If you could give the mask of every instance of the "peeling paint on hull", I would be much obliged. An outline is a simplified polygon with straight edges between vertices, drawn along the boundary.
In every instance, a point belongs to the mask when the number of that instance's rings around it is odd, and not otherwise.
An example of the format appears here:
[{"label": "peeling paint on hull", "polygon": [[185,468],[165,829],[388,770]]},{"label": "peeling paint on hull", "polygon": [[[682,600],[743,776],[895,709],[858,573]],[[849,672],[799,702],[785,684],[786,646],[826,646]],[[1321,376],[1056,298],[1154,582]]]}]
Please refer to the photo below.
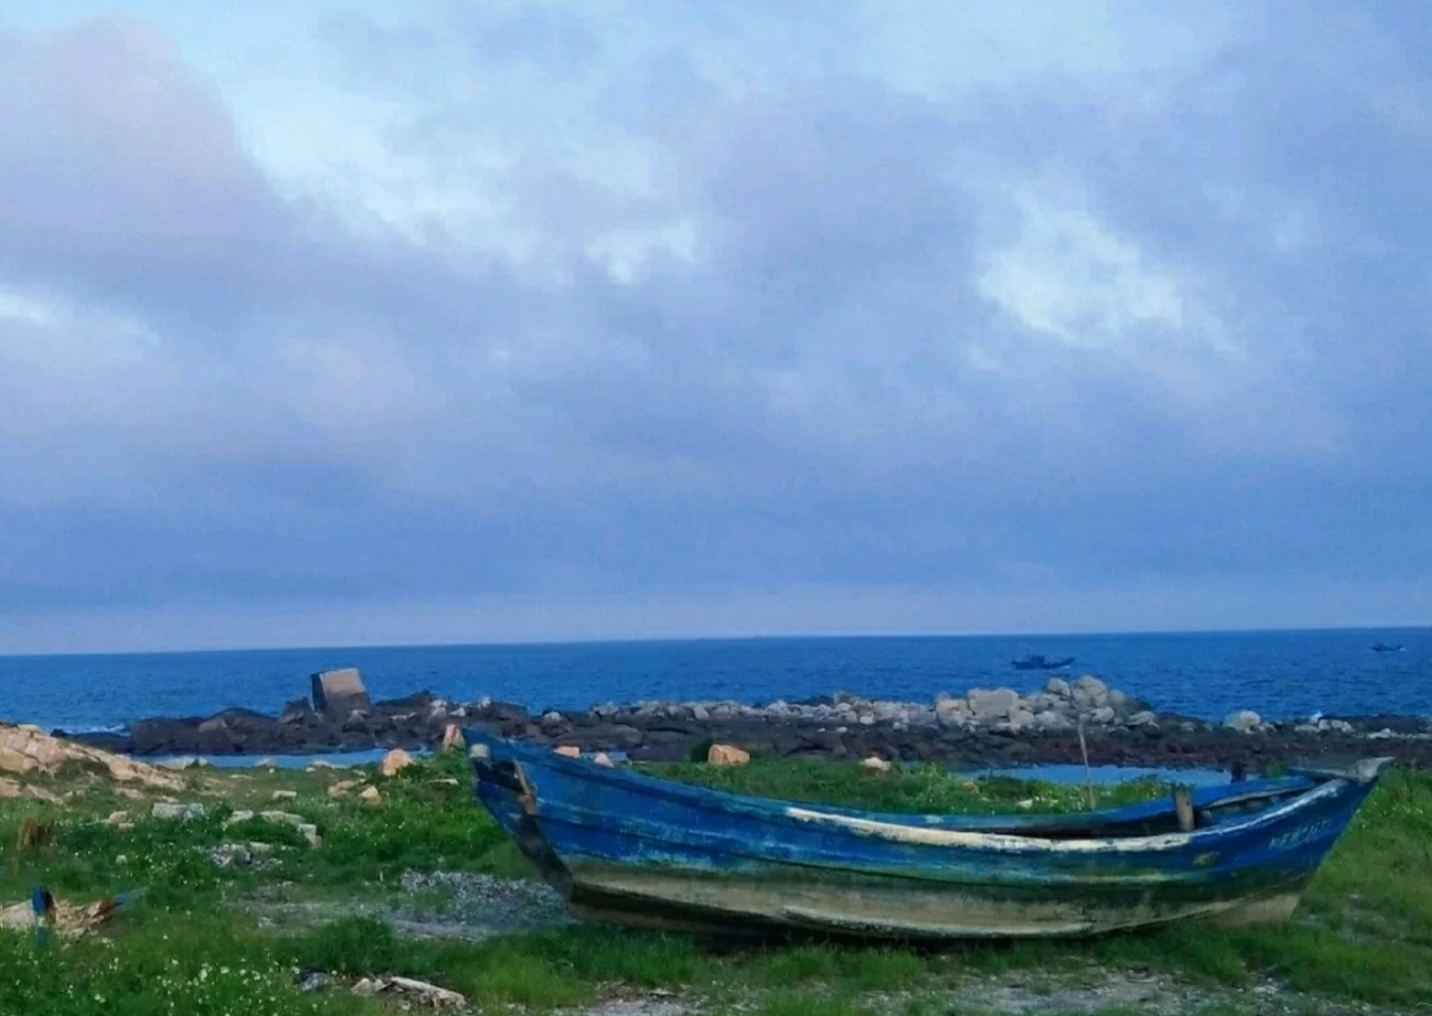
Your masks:
[{"label": "peeling paint on hull", "polygon": [[631,925],[699,932],[807,931],[872,938],[930,939],[1072,937],[1196,920],[1242,923],[1286,920],[1301,892],[1376,781],[1381,764],[1345,775],[1309,776],[1201,791],[1197,803],[1214,823],[1190,833],[1177,832],[1171,801],[1080,816],[984,817],[877,815],[726,794],[598,767],[488,738],[474,762],[478,796],[581,917]]},{"label": "peeling paint on hull", "polygon": [[709,880],[687,874],[666,874],[637,869],[615,869],[584,863],[571,872],[573,912],[609,922],[692,931],[722,932],[744,927],[747,932],[785,927],[814,932],[903,940],[1082,937],[1202,919],[1240,925],[1283,921],[1297,905],[1305,881],[1273,889],[1257,898],[1161,899],[1157,894],[1100,900],[1012,898],[949,887],[938,891],[912,891],[908,885],[856,888],[787,883],[778,878]]}]

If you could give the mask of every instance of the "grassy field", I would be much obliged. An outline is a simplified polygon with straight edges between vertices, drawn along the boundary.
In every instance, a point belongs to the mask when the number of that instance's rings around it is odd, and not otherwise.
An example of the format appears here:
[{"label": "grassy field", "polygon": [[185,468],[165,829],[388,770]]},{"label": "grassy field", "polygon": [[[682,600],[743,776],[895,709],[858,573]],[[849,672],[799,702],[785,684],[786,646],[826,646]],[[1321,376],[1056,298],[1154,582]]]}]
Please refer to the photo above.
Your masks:
[{"label": "grassy field", "polygon": [[[360,977],[400,973],[463,993],[477,1011],[547,1010],[656,1016],[687,1012],[781,1014],[1041,1012],[1413,1012],[1432,1005],[1432,778],[1391,772],[1330,857],[1291,925],[1254,931],[1189,929],[1070,945],[966,946],[932,953],[819,945],[714,953],[687,939],[562,923],[531,929],[489,924],[527,868],[502,832],[471,800],[466,760],[456,754],[416,764],[387,779],[371,771],[190,770],[180,800],[203,803],[204,815],[183,820],[148,818],[152,799],[130,800],[91,772],[70,772],[40,781],[42,789],[73,796],[63,803],[0,799],[0,906],[24,900],[41,883],[61,899],[81,901],[141,886],[148,893],[105,934],[42,945],[31,932],[0,932],[0,1014],[57,1016],[282,1016],[392,1012],[391,1006],[348,990]],[[904,811],[1070,810],[1084,807],[1083,789],[1003,780],[966,781],[932,768],[902,767],[877,775],[846,764],[758,762],[746,767],[669,766],[665,775],[743,791]],[[316,825],[323,841],[316,848],[292,825],[260,818],[231,822],[239,809],[282,809]],[[331,783],[361,778],[382,793],[378,803],[327,794]],[[54,823],[51,842],[26,847],[17,843],[26,816]],[[1100,804],[1166,792],[1152,784],[1129,784],[1106,793]],[[240,845],[248,863],[226,860],[225,844]],[[318,971],[330,986],[304,991]],[[415,933],[398,918],[422,917]]]}]

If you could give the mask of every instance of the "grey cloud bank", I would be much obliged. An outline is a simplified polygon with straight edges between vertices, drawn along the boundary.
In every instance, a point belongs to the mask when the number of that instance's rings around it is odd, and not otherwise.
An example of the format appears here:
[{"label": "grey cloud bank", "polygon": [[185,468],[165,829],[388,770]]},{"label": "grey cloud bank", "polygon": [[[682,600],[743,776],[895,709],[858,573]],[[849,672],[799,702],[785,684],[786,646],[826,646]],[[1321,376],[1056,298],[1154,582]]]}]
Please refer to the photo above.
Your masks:
[{"label": "grey cloud bank", "polygon": [[[47,36],[0,29],[0,651],[794,631],[1066,630],[1426,622],[1432,603],[1432,448],[1425,166],[1432,149],[1428,16],[1412,5],[1305,5],[1277,22],[1250,6],[1169,7],[1158,19],[1099,4],[1060,33],[931,22],[961,74],[921,73],[920,24],[879,23],[853,2],[818,27],[738,3],[719,19],[683,5],[636,29],[607,10],[547,4],[518,19],[419,5],[408,24],[314,17],[312,42],[348,94],[380,97],[389,111],[376,129],[413,199],[407,217],[273,169],[250,148],[221,89],[145,22],[91,21]],[[993,38],[1010,59],[977,58]]]}]

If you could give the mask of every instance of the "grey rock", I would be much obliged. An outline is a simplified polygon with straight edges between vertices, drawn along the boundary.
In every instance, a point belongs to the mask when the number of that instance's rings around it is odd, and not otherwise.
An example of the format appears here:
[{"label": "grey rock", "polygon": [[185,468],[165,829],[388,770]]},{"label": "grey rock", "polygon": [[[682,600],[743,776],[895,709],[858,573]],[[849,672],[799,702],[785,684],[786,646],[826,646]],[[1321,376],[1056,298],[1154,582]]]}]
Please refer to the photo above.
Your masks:
[{"label": "grey rock", "polygon": [[1016,691],[1007,688],[992,689],[971,689],[968,695],[969,707],[977,722],[986,723],[1009,718],[1011,712],[1021,705],[1020,697]]},{"label": "grey rock", "polygon": [[1090,713],[1089,718],[1091,722],[1097,725],[1108,725],[1113,723],[1116,719],[1117,715],[1114,709],[1108,706],[1104,706],[1095,709]]},{"label": "grey rock", "polygon": [[227,843],[211,849],[208,853],[213,862],[219,867],[242,866],[249,866],[253,860],[253,853],[246,845],[233,843]]},{"label": "grey rock", "polygon": [[1223,726],[1241,733],[1250,733],[1260,726],[1262,721],[1258,713],[1251,710],[1238,710],[1228,714],[1223,721]]},{"label": "grey rock", "polygon": [[1026,708],[1014,708],[1009,715],[1009,724],[1012,731],[1019,732],[1035,726],[1035,714]]},{"label": "grey rock", "polygon": [[1132,714],[1126,721],[1127,725],[1132,727],[1157,726],[1157,715],[1152,711],[1148,710],[1145,710]]},{"label": "grey rock", "polygon": [[1073,721],[1063,713],[1056,710],[1050,709],[1039,712],[1034,715],[1034,722],[1036,729],[1051,731],[1067,730],[1074,726]]},{"label": "grey rock", "polygon": [[1059,695],[1047,692],[1042,692],[1028,698],[1028,707],[1035,713],[1050,710],[1061,711],[1068,707],[1069,703],[1067,698]]},{"label": "grey rock", "polygon": [[206,814],[205,806],[201,803],[182,804],[170,802],[155,802],[151,809],[151,816],[158,819],[175,820],[185,820],[201,818]]},{"label": "grey rock", "polygon": [[1043,690],[1045,694],[1066,698],[1070,697],[1072,693],[1070,685],[1065,679],[1057,677],[1051,677],[1046,683]]},{"label": "grey rock", "polygon": [[1105,683],[1093,675],[1086,674],[1079,677],[1071,684],[1071,689],[1074,694],[1091,699],[1106,693],[1108,689]]}]

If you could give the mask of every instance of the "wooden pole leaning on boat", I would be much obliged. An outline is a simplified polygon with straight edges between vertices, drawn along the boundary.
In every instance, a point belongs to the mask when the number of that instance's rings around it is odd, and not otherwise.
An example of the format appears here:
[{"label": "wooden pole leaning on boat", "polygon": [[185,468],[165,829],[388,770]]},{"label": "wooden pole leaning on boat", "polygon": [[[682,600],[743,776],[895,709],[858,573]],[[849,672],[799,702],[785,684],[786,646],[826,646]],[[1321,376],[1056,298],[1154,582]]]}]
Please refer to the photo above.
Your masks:
[{"label": "wooden pole leaning on boat", "polygon": [[1077,729],[1086,780],[1086,791],[1089,810],[1092,811],[1096,809],[1095,796],[1084,730],[1084,719],[1081,712],[1077,724]]}]

